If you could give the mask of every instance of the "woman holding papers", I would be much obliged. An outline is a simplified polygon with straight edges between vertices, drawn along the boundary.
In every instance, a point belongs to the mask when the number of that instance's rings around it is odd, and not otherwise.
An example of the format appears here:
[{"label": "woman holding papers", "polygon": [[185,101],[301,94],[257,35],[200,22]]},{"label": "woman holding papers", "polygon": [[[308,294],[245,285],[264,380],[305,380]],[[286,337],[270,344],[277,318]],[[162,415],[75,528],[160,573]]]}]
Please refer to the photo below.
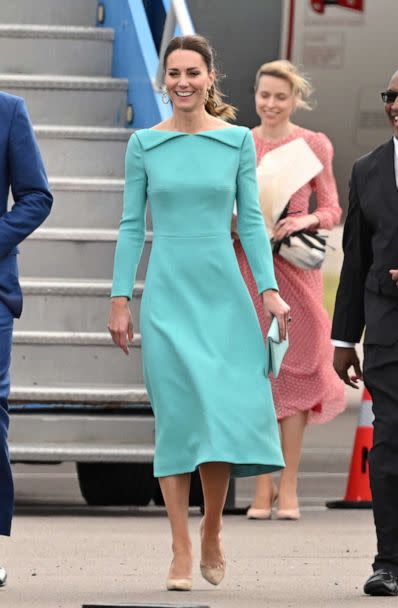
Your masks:
[{"label": "woman holding papers", "polygon": [[[277,415],[281,428],[282,444],[286,467],[281,474],[279,489],[274,486],[271,475],[257,476],[255,497],[248,513],[248,518],[267,519],[271,517],[272,504],[278,494],[277,518],[282,519],[298,519],[300,515],[297,494],[297,475],[305,426],[309,423],[323,423],[335,417],[345,406],[345,388],[332,367],[332,347],[330,341],[330,322],[326,311],[323,307],[323,288],[321,271],[317,268],[296,266],[297,260],[282,258],[282,250],[275,254],[275,249],[291,235],[298,231],[313,233],[318,229],[329,230],[338,224],[341,214],[332,166],[333,150],[331,142],[324,134],[302,128],[291,121],[292,114],[298,107],[310,109],[307,99],[311,92],[311,85],[290,62],[281,60],[265,64],[256,72],[255,95],[256,111],[262,123],[252,131],[256,149],[261,208],[274,246],[274,261],[277,280],[281,294],[291,307],[292,322],[289,328],[290,346],[278,377],[271,381]],[[247,261],[239,240],[235,240],[235,248],[241,269],[254,301],[264,336],[267,331],[265,320]],[[316,196],[316,209],[309,213],[309,201],[313,192]],[[287,257],[293,249],[287,245],[284,250]]]}]

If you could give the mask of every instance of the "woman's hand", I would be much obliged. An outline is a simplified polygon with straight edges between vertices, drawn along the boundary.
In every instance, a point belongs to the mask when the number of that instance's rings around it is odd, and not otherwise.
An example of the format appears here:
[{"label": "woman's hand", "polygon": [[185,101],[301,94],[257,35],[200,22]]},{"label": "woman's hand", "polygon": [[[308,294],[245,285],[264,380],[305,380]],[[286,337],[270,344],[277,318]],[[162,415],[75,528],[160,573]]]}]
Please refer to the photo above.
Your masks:
[{"label": "woman's hand", "polygon": [[280,341],[286,339],[288,324],[291,320],[290,313],[290,306],[282,299],[277,291],[273,290],[265,290],[262,294],[265,315],[268,320],[272,320],[274,316],[278,319]]},{"label": "woman's hand", "polygon": [[277,222],[274,228],[274,240],[279,241],[283,240],[285,237],[289,236],[293,233],[302,230],[314,230],[318,227],[320,222],[318,216],[314,213],[301,216],[289,216]]},{"label": "woman's hand", "polygon": [[129,355],[128,343],[132,343],[134,335],[133,330],[133,324],[130,309],[128,303],[128,299],[125,297],[113,297],[111,304],[111,309],[108,322],[108,329],[111,334],[113,342],[122,349],[125,354]]}]

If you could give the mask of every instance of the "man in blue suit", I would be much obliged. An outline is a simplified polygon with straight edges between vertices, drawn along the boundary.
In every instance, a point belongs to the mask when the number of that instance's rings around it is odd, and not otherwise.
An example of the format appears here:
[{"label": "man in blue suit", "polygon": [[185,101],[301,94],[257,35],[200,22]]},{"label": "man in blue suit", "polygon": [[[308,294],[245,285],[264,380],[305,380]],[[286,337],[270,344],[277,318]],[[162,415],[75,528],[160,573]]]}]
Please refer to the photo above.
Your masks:
[{"label": "man in blue suit", "polygon": [[[17,259],[18,245],[44,221],[51,209],[52,200],[42,159],[37,145],[32,126],[23,99],[0,91],[0,535],[10,536],[13,507],[13,485],[7,443],[9,421],[8,414],[8,399],[10,384],[9,372],[11,356],[13,318],[22,315],[22,294],[18,279]],[[0,587],[5,584],[7,575],[5,569],[0,566]],[[10,186],[14,201],[11,210],[7,211],[7,202]]]}]

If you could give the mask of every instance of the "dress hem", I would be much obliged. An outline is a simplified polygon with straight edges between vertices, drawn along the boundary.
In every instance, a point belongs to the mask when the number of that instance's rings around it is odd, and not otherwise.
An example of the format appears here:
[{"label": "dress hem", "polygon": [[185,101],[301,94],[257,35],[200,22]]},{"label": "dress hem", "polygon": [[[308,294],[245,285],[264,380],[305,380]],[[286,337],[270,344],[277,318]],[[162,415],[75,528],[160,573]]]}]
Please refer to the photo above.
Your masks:
[{"label": "dress hem", "polygon": [[[345,399],[341,400],[321,400],[323,399],[317,401],[314,405],[304,408],[292,411],[281,417],[277,416],[278,423],[299,413],[307,413],[308,416],[307,421],[307,425],[318,425],[330,422],[345,410],[346,406],[346,402]],[[330,406],[331,402],[335,407],[331,408]]]},{"label": "dress hem", "polygon": [[159,472],[159,471],[154,472],[154,476],[155,478],[179,475],[195,472],[200,465],[213,462],[222,462],[231,464],[231,477],[235,478],[256,476],[274,472],[281,470],[285,468],[285,464],[268,464],[248,462],[234,462],[221,458],[213,458],[210,460],[202,460],[191,468],[190,467],[183,470],[163,471]]}]

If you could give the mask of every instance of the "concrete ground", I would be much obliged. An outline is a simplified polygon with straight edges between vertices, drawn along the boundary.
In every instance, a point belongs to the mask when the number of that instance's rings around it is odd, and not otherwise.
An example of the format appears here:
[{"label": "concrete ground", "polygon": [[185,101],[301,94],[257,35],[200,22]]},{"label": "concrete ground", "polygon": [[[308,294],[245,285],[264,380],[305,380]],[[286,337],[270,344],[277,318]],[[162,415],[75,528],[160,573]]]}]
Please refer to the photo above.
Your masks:
[{"label": "concrete ground", "polygon": [[[89,508],[81,498],[73,464],[41,467],[18,465],[14,467],[17,498],[17,506],[12,539],[0,539],[0,562],[9,570],[9,585],[0,592],[0,605],[9,608],[80,608],[83,604],[173,606],[208,606],[212,608],[302,608],[352,608],[367,605],[376,608],[397,605],[397,598],[368,598],[363,595],[362,586],[370,571],[375,545],[371,511],[365,510],[339,511],[326,509],[325,500],[344,495],[357,418],[356,403],[362,396],[351,391],[348,411],[326,426],[309,428],[306,435],[300,479],[301,520],[297,522],[247,521],[244,516],[225,516],[224,537],[227,559],[227,575],[220,587],[213,588],[200,577],[198,535],[200,516],[198,509],[191,509],[191,527],[195,549],[194,592],[188,593],[165,592],[164,585],[170,558],[170,536],[164,511],[159,508]],[[237,505],[248,505],[254,480],[241,480],[237,485]]]},{"label": "concrete ground", "polygon": [[164,591],[164,583],[170,558],[168,525],[164,515],[153,511],[129,512],[59,511],[48,515],[30,510],[16,517],[13,540],[2,554],[10,574],[8,587],[0,592],[0,603],[8,608],[77,608],[84,604],[169,604],[173,606],[206,605],[212,608],[273,607],[291,608],[358,607],[367,602],[374,607],[396,605],[397,599],[368,599],[362,595],[362,584],[369,573],[374,546],[370,511],[327,511],[321,507],[304,512],[301,522],[249,522],[243,517],[230,517],[225,520],[224,537],[227,559],[227,576],[219,588],[213,588],[200,577],[198,565],[199,557],[198,541],[199,513],[192,514],[191,525],[195,548],[194,592],[184,594]]}]

